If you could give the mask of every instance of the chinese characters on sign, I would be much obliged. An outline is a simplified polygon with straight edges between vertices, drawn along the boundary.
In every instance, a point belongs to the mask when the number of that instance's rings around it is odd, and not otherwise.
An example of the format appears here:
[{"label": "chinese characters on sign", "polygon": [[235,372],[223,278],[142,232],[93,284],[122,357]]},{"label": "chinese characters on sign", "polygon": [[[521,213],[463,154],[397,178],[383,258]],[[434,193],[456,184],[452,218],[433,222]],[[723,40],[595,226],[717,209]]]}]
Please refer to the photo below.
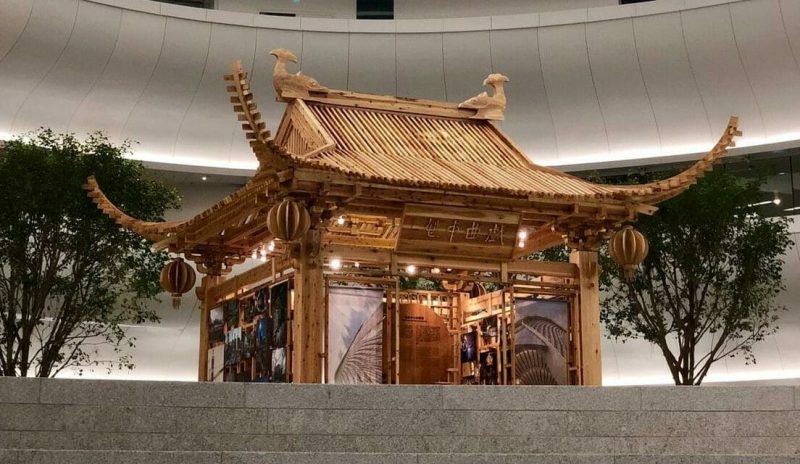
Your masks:
[{"label": "chinese characters on sign", "polygon": [[[480,223],[476,221],[466,221],[454,219],[449,221],[444,235],[450,243],[460,240],[463,234],[463,240],[470,241],[482,241],[486,243],[496,243],[500,245],[504,245],[504,224],[490,223]],[[427,237],[432,239],[441,238],[439,228],[439,219],[429,218],[425,228]]]}]

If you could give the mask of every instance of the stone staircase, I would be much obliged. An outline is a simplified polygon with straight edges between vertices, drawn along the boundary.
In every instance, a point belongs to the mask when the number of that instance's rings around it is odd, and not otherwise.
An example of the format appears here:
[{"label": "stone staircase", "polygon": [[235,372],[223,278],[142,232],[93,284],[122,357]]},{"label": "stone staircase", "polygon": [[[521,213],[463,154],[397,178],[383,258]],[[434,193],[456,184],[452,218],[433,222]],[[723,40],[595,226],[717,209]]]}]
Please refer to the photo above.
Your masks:
[{"label": "stone staircase", "polygon": [[631,387],[609,388],[565,387],[411,386],[346,386],[138,382],[0,378],[0,464],[92,464],[101,463],[184,464],[312,464],[462,464],[525,464],[743,463],[800,463],[800,387]]}]

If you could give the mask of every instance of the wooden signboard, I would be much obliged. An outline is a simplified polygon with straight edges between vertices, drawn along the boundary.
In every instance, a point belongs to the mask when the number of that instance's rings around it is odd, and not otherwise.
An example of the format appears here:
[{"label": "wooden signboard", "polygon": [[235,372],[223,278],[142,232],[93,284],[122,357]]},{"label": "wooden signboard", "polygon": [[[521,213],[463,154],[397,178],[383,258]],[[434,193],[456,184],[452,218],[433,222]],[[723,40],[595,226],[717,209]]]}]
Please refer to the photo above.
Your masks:
[{"label": "wooden signboard", "polygon": [[405,303],[400,305],[399,317],[400,377],[400,384],[428,384],[443,383],[448,381],[448,369],[452,364],[452,355],[450,333],[443,319],[427,306],[415,303]]},{"label": "wooden signboard", "polygon": [[402,225],[396,249],[398,253],[408,253],[481,259],[507,260],[511,258],[516,242],[520,219],[520,214],[512,212],[407,204],[404,210]]}]

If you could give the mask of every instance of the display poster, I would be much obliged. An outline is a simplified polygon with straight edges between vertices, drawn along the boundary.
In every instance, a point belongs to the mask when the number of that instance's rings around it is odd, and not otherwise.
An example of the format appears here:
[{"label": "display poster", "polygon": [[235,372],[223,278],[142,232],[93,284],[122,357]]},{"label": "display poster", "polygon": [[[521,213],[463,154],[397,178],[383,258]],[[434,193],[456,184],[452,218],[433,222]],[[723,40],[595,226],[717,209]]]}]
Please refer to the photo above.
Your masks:
[{"label": "display poster", "polygon": [[461,363],[476,362],[477,344],[477,332],[473,331],[461,335]]},{"label": "display poster", "polygon": [[222,307],[213,308],[209,313],[209,343],[211,344],[224,341],[224,312]]},{"label": "display poster", "polygon": [[515,359],[517,384],[526,385],[568,385],[568,369],[569,347],[568,329],[569,307],[568,302],[554,299],[523,298],[515,300]]},{"label": "display poster", "polygon": [[208,350],[207,370],[206,379],[212,382],[223,382],[225,361],[224,358],[224,345],[220,344]]},{"label": "display poster", "polygon": [[289,300],[290,292],[288,281],[275,285],[270,288],[269,318],[268,343],[271,353],[271,382],[286,382],[286,363],[287,359],[286,355],[287,335],[288,331],[287,322],[289,307]]},{"label": "display poster", "polygon": [[399,367],[401,384],[432,384],[448,381],[447,369],[453,367],[452,341],[445,321],[430,308],[421,304],[412,303],[400,305],[399,337],[400,341],[400,360]]},{"label": "display poster", "polygon": [[328,326],[328,353],[327,382],[342,384],[378,384],[382,382],[383,301],[385,291],[380,288],[336,287],[332,285],[328,292],[329,321]]}]

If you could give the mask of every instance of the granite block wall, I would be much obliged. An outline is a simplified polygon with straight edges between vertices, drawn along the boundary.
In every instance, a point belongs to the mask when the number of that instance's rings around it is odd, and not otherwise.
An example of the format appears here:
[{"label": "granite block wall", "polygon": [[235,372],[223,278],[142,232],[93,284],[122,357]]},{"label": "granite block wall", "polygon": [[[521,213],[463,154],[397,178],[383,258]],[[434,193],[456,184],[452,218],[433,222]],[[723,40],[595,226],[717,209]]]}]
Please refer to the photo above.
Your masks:
[{"label": "granite block wall", "polygon": [[527,387],[457,386],[345,386],[139,382],[0,378],[0,463],[211,463],[462,463],[603,463],[624,464],[640,462],[679,463],[800,463],[800,387],[784,386],[742,387]]}]

